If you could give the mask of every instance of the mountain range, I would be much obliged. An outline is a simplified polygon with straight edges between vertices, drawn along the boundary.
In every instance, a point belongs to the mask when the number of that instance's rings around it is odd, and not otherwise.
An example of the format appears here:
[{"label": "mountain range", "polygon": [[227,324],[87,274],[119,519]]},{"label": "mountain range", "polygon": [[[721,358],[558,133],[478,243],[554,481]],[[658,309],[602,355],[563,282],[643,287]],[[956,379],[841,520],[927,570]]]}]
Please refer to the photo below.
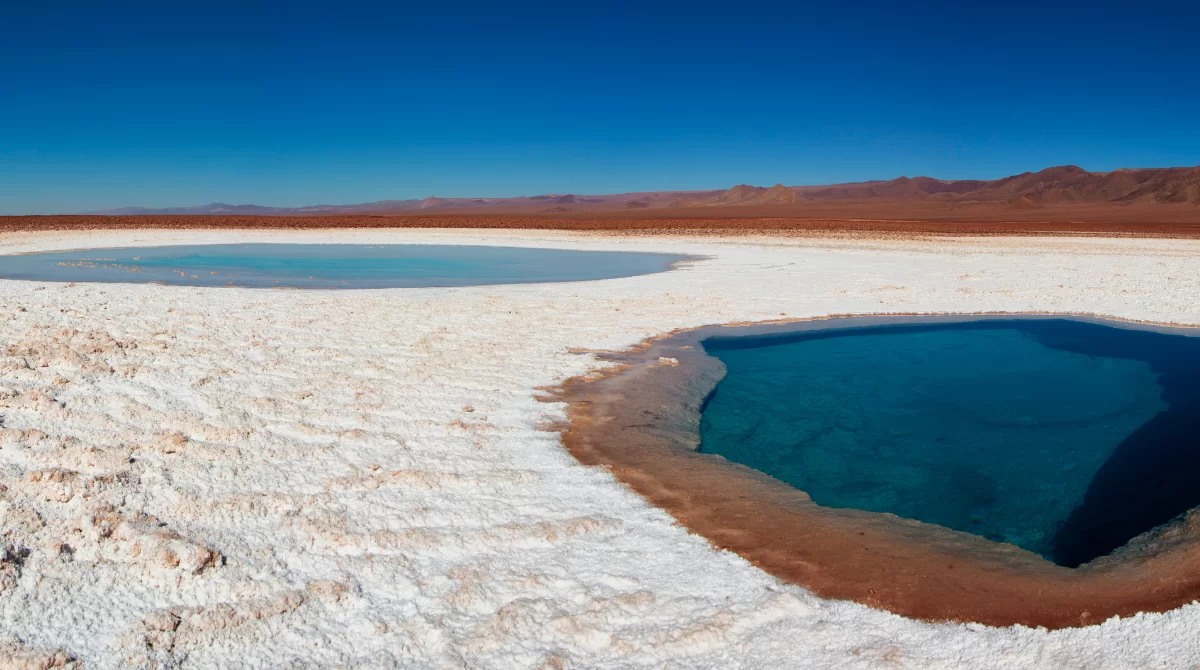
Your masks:
[{"label": "mountain range", "polygon": [[923,212],[977,206],[1010,211],[1141,205],[1200,205],[1200,167],[1123,169],[1106,172],[1091,172],[1070,164],[993,180],[946,180],[927,177],[912,177],[816,186],[754,186],[743,184],[725,190],[643,192],[601,195],[553,194],[500,198],[435,198],[392,200],[343,205],[314,205],[292,208],[216,203],[190,207],[153,208],[133,207],[87,212],[100,215],[306,215],[438,213],[505,214],[552,214],[653,211],[665,214],[710,216],[731,215],[803,215],[808,211],[843,211],[852,216],[857,207],[871,209],[891,203],[903,210]]}]

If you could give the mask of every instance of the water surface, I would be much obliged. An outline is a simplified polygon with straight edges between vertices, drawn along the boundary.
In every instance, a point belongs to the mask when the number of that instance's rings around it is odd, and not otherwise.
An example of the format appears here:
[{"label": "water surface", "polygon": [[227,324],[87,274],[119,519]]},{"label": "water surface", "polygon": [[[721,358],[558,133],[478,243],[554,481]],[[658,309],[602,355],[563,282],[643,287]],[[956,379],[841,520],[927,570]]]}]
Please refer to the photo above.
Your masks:
[{"label": "water surface", "polygon": [[1107,554],[1137,535],[1166,522],[1200,502],[1200,338],[1118,328],[1069,320],[993,320],[967,323],[871,327],[757,337],[720,337],[704,341],[705,350],[727,365],[727,375],[707,401],[701,418],[702,450],[754,467],[809,493],[816,504],[890,513],[1021,546],[1069,568]]},{"label": "water surface", "polygon": [[479,285],[579,281],[628,277],[670,270],[674,264],[694,257],[668,254],[484,246],[420,245],[294,244],[259,243],[99,249],[0,256],[0,278],[68,282],[152,282],[172,285],[328,289],[475,286]]}]

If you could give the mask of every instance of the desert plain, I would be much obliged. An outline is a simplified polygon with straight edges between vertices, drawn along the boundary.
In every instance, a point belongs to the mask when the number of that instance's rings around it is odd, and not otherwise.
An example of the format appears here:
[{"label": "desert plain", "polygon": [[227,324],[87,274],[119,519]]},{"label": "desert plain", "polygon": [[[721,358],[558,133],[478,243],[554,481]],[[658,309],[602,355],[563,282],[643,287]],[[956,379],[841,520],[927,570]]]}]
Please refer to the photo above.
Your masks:
[{"label": "desert plain", "polygon": [[243,241],[473,244],[684,253],[700,257],[670,272],[597,282],[419,289],[300,291],[0,280],[0,513],[4,534],[0,570],[1,657],[33,667],[227,667],[231,665],[404,667],[1189,667],[1200,664],[1200,605],[1057,630],[914,620],[852,602],[820,598],[714,546],[626,487],[604,468],[579,464],[564,447],[559,431],[567,410],[541,390],[611,365],[589,352],[623,350],[662,333],[711,324],[852,314],[1020,312],[1088,314],[1154,323],[1200,325],[1200,246],[1187,223],[1063,229],[1064,223],[1013,224],[984,237],[940,222],[756,226],[693,219],[705,224],[525,226],[513,222],[452,230],[410,218],[413,227],[336,225],[315,217],[289,218],[270,230],[238,217],[82,221],[33,217],[1,223],[0,253],[102,247]]}]

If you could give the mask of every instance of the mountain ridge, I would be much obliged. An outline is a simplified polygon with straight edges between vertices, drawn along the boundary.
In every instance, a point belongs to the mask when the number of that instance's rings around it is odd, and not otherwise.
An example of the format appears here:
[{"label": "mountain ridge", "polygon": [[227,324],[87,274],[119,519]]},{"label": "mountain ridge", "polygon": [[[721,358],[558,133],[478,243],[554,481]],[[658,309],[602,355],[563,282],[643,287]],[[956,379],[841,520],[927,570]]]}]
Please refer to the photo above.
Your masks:
[{"label": "mountain ridge", "polygon": [[86,212],[95,215],[304,215],[429,213],[433,211],[517,213],[608,211],[626,209],[677,209],[737,207],[801,208],[815,203],[868,204],[919,202],[957,206],[976,204],[995,204],[1019,209],[1085,205],[1176,204],[1200,204],[1200,167],[1150,168],[1124,168],[1106,172],[1091,172],[1074,165],[1063,165],[992,180],[946,180],[923,176],[824,185],[786,186],[781,183],[768,187],[740,184],[724,190],[664,191],[592,195],[548,194],[499,198],[431,197],[420,199],[388,200],[342,205],[311,205],[299,207],[274,207],[251,204],[234,205],[218,202],[198,206],[157,208],[127,207]]}]

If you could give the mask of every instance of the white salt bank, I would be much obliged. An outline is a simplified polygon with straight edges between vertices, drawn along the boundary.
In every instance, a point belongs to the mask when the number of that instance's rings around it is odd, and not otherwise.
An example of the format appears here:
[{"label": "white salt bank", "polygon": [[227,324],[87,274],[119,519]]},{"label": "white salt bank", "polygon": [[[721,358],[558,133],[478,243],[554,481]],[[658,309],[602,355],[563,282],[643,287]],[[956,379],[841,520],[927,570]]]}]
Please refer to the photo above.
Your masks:
[{"label": "white salt bank", "polygon": [[4,234],[0,253],[94,248],[249,242],[467,244],[688,254],[705,257],[670,272],[588,282],[344,291],[310,291],[0,280],[0,660],[44,668],[80,662],[92,668],[273,666],[538,667],[1194,667],[1200,663],[1200,606],[1058,631],[917,622],[852,603],[823,600],[768,576],[734,554],[716,551],[598,469],[577,465],[546,425],[563,418],[563,406],[537,401],[538,390],[602,365],[580,349],[623,349],[655,334],[703,324],[854,313],[1067,312],[1178,324],[1200,324],[1200,242],[1097,238],[878,240],[578,236],[546,233],[374,231],[328,232],[133,231]]}]

